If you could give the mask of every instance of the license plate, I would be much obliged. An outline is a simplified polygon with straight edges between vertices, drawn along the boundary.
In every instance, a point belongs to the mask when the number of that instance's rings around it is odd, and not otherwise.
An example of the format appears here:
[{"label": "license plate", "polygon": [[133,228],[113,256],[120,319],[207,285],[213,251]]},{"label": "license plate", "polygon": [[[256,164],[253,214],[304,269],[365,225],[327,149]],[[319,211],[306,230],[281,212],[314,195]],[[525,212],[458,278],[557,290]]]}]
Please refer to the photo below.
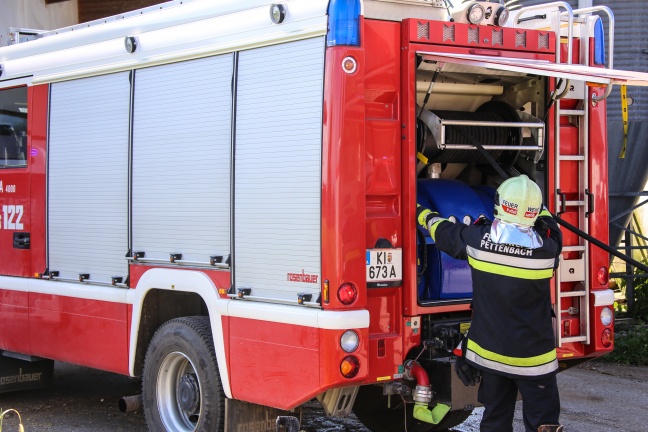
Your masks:
[{"label": "license plate", "polygon": [[400,286],[402,282],[402,249],[368,249],[366,252],[366,278],[368,287],[391,287]]}]

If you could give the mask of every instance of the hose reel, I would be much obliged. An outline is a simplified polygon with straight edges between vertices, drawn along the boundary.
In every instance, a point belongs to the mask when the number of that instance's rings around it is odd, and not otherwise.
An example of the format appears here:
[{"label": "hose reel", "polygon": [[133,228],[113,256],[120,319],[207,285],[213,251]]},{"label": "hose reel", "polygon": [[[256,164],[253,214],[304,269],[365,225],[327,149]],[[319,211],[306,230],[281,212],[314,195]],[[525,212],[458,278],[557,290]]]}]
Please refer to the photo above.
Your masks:
[{"label": "hose reel", "polygon": [[464,134],[469,134],[474,140],[478,141],[505,170],[513,166],[521,151],[530,151],[534,153],[533,160],[538,161],[543,151],[543,141],[544,123],[534,117],[523,112],[519,112],[506,103],[498,101],[489,101],[480,106],[475,112],[440,110],[429,111],[422,110],[417,127],[417,150],[425,156],[433,163],[466,163],[484,165],[489,163]]}]

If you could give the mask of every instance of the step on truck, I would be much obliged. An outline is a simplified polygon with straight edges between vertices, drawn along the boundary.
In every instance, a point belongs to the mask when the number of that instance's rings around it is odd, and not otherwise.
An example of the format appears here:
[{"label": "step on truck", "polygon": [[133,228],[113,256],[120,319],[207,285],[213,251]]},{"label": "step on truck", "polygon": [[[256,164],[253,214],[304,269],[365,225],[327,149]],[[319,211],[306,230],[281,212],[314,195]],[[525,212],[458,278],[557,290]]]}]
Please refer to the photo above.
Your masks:
[{"label": "step on truck", "polygon": [[[524,173],[541,185],[547,207],[579,230],[608,242],[606,99],[613,85],[647,85],[648,74],[612,69],[614,18],[607,6],[575,10],[563,1],[511,10],[499,1],[388,0],[289,0],[273,3],[261,0],[174,0],[157,6],[52,31],[13,30],[15,44],[0,48],[0,392],[44,385],[51,380],[53,361],[62,361],[141,378],[143,408],[150,431],[273,430],[276,413],[298,417],[301,405],[317,398],[328,416],[356,415],[371,431],[443,431],[464,421],[477,404],[475,387],[464,387],[452,370],[455,345],[470,324],[471,280],[468,265],[436,250],[433,240],[416,229],[417,200],[455,222],[469,224],[481,216],[493,217],[493,194],[505,175]],[[564,229],[564,249],[552,284],[556,346],[562,370],[613,350],[613,294],[608,288],[608,254]],[[432,415],[438,403],[451,407],[441,420]]]}]

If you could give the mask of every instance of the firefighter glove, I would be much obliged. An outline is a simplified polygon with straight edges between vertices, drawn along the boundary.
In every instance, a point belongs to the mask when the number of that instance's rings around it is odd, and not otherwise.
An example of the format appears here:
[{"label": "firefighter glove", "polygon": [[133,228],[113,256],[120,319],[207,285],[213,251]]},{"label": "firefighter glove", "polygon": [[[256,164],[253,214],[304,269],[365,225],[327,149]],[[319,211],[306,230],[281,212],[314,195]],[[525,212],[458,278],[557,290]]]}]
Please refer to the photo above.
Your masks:
[{"label": "firefighter glove", "polygon": [[428,209],[424,207],[417,203],[417,220],[420,225],[427,230],[429,221],[440,216],[439,214]]},{"label": "firefighter glove", "polygon": [[478,369],[473,367],[467,363],[463,357],[457,357],[455,365],[455,370],[457,375],[465,386],[473,386],[479,383],[481,379],[481,371]]}]

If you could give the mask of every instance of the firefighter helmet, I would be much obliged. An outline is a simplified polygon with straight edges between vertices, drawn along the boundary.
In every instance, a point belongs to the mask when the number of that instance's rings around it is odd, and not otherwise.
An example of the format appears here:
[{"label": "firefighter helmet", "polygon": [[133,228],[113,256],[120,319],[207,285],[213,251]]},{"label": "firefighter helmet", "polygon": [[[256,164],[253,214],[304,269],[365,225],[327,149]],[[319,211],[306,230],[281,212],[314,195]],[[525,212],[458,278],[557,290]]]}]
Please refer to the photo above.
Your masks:
[{"label": "firefighter helmet", "polygon": [[495,207],[494,216],[502,221],[529,226],[533,226],[542,206],[542,194],[540,189],[536,183],[531,180],[525,175],[521,175],[509,179],[503,182],[498,188],[495,197]]}]

